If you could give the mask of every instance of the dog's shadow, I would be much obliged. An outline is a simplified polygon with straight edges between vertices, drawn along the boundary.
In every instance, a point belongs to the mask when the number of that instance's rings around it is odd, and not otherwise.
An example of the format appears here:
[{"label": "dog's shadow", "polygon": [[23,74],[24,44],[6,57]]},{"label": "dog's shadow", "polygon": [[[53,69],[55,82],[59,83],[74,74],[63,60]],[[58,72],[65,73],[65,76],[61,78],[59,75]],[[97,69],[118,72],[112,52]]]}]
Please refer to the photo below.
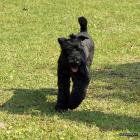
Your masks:
[{"label": "dog's shadow", "polygon": [[[37,111],[41,113],[47,112],[49,113],[54,112],[54,108],[55,102],[53,101],[48,100],[49,97],[57,94],[57,89],[51,88],[33,89],[24,89],[18,88],[20,89],[9,89],[10,92],[13,92],[13,95],[8,101],[1,105],[0,111],[8,111],[9,113],[20,114],[36,114],[37,112]],[[35,111],[36,109],[36,113]]]}]

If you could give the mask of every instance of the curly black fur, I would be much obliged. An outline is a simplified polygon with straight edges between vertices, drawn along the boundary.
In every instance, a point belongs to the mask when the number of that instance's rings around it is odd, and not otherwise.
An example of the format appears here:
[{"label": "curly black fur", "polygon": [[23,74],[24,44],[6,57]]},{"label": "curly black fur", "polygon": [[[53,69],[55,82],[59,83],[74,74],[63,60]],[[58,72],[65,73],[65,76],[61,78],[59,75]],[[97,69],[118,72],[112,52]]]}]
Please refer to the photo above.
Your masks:
[{"label": "curly black fur", "polygon": [[[94,44],[91,38],[88,34],[87,29],[87,19],[84,17],[80,17],[79,16],[78,21],[80,25],[80,33],[76,34],[77,35],[72,34],[67,38],[58,38],[58,42],[59,42],[61,48],[61,52],[60,56],[58,60],[58,92],[57,103],[55,107],[56,111],[62,111],[70,109],[74,109],[79,106],[80,103],[82,102],[86,95],[86,91],[90,80],[89,71],[90,66],[93,60],[94,48]],[[70,91],[70,77],[72,80],[73,84],[71,94]]]}]

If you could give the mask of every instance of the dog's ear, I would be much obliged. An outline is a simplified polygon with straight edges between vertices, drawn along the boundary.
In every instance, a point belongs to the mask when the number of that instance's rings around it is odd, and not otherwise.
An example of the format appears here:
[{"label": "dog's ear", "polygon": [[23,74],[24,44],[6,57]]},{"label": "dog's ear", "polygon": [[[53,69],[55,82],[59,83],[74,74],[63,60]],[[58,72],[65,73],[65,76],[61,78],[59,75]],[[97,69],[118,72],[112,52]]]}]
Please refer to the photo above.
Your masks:
[{"label": "dog's ear", "polygon": [[90,39],[89,38],[83,35],[79,36],[78,35],[78,39],[82,41],[86,39]]},{"label": "dog's ear", "polygon": [[69,37],[72,39],[76,39],[77,36],[76,35],[72,33],[71,35],[70,33]]},{"label": "dog's ear", "polygon": [[63,37],[62,38],[58,38],[58,41],[62,50],[66,48],[67,44],[66,46],[67,42],[67,39]]},{"label": "dog's ear", "polygon": [[61,37],[63,38],[58,38],[58,41],[60,45],[67,40],[65,39],[67,38]]}]

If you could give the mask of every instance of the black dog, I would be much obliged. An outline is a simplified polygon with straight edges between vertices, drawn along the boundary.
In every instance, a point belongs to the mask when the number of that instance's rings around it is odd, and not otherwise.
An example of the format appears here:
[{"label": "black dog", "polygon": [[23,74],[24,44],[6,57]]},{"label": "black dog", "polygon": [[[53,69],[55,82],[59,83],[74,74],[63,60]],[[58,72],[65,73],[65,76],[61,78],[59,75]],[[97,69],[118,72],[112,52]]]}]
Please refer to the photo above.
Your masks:
[{"label": "black dog", "polygon": [[[90,80],[89,73],[89,69],[93,59],[94,49],[94,44],[90,36],[88,35],[87,30],[87,19],[84,17],[80,17],[79,16],[78,21],[80,25],[80,31],[77,35],[71,34],[68,39],[66,38],[58,38],[58,41],[61,47],[61,53],[58,62],[58,92],[57,103],[55,107],[56,110],[60,112],[63,111],[70,109],[74,109],[79,106],[79,105],[85,97],[87,88]],[[70,92],[70,78],[72,78],[73,85],[71,93]]]}]

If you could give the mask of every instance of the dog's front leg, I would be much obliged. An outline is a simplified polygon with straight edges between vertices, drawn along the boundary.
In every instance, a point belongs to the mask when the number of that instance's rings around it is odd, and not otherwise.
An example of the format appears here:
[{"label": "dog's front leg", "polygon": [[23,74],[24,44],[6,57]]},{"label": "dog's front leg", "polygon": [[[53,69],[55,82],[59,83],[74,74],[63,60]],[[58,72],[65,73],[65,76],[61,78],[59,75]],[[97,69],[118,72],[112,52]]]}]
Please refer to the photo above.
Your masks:
[{"label": "dog's front leg", "polygon": [[75,78],[73,78],[73,86],[71,94],[69,100],[69,109],[73,109],[77,108],[84,99],[86,95],[87,88],[89,83],[89,77],[85,78],[87,79],[83,79],[79,78],[81,79]]},{"label": "dog's front leg", "polygon": [[67,110],[68,108],[68,104],[70,93],[70,77],[67,71],[63,71],[65,70],[63,69],[64,70],[60,69],[58,71],[58,90],[57,103],[55,107],[56,110],[59,111]]}]

